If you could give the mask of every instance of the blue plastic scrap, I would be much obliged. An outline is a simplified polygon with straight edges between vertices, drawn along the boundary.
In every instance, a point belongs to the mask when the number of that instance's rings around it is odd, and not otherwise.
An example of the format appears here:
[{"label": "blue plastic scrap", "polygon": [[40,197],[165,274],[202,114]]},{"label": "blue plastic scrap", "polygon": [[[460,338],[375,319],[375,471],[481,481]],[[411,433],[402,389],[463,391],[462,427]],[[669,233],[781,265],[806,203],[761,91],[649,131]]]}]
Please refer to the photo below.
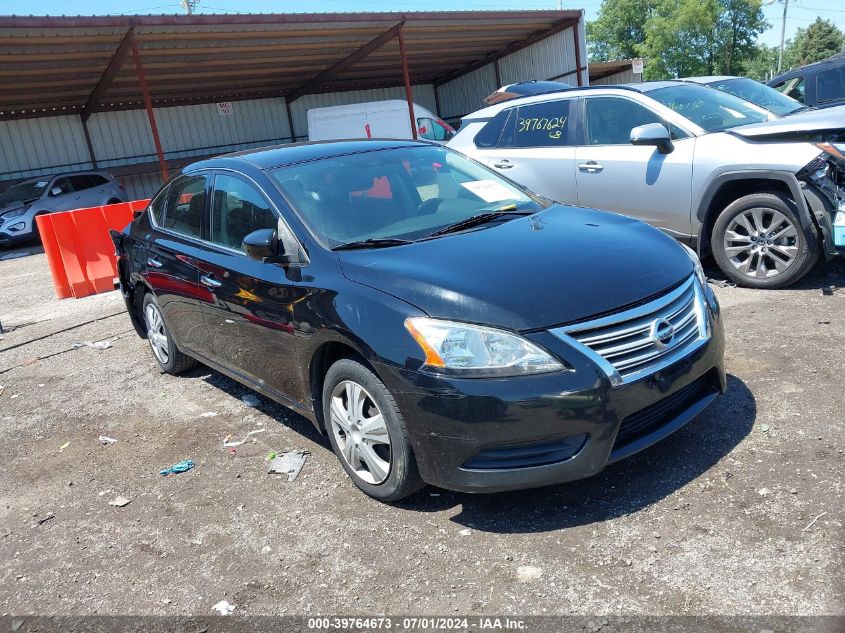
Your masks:
[{"label": "blue plastic scrap", "polygon": [[176,474],[185,472],[192,469],[196,464],[191,460],[186,459],[179,462],[168,468],[159,471],[159,475],[166,476],[170,474]]}]

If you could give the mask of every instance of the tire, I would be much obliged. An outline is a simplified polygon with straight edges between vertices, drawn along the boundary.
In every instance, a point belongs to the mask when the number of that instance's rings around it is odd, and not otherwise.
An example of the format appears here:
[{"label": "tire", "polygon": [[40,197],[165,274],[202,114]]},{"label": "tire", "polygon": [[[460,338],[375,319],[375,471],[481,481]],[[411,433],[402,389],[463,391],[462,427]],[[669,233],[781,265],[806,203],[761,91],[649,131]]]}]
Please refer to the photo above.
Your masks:
[{"label": "tire", "polygon": [[146,293],[143,301],[142,314],[148,337],[154,357],[163,371],[169,374],[176,375],[196,366],[198,362],[193,358],[181,352],[176,346],[174,341],[164,320],[160,306],[152,293]]},{"label": "tire", "polygon": [[[374,373],[357,360],[346,358],[334,363],[327,372],[323,387],[322,397],[325,425],[332,447],[344,469],[358,488],[375,499],[386,502],[394,502],[409,496],[423,487],[402,414],[390,392]],[[350,402],[360,403],[360,414],[356,406],[348,407]]]},{"label": "tire", "polygon": [[783,288],[797,281],[810,270],[819,259],[819,242],[817,228],[813,225],[808,233],[802,229],[795,204],[789,197],[777,192],[765,192],[747,195],[736,200],[723,210],[716,220],[711,237],[711,247],[715,261],[723,273],[738,285],[755,288]]}]

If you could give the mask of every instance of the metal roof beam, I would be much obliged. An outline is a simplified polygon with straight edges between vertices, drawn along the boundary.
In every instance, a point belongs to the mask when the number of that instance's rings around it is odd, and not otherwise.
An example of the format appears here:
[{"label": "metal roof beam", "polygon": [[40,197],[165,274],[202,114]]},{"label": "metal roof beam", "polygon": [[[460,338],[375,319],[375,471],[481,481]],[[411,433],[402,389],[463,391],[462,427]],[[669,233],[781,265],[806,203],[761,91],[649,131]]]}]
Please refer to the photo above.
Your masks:
[{"label": "metal roof beam", "polygon": [[302,96],[337,77],[342,72],[365,58],[371,53],[380,48],[398,35],[405,21],[403,18],[402,20],[380,35],[335,64],[306,82],[286,96],[286,100],[292,102]]},{"label": "metal roof beam", "polygon": [[124,61],[130,51],[134,29],[130,28],[124,35],[110,61],[82,109],[81,114],[82,122],[85,123],[97,107],[101,98],[111,85],[114,79],[122,67]]}]

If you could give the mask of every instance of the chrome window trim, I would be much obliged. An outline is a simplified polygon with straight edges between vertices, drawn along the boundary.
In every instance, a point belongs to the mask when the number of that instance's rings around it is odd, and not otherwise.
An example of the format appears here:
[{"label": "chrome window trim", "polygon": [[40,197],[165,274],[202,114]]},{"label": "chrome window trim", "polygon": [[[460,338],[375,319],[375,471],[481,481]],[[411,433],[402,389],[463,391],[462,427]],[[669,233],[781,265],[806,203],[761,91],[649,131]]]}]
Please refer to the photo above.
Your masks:
[{"label": "chrome window trim", "polygon": [[[705,308],[705,296],[694,272],[688,280],[672,291],[654,300],[636,307],[600,318],[551,329],[550,333],[582,353],[595,363],[609,379],[613,388],[632,383],[654,374],[693,353],[708,342],[711,337],[710,323]],[[606,327],[643,317],[653,313],[670,304],[689,291],[691,286],[694,294],[694,308],[698,325],[698,336],[688,343],[660,357],[656,362],[623,377],[613,364],[588,346],[577,340],[572,334],[579,331]]]}]

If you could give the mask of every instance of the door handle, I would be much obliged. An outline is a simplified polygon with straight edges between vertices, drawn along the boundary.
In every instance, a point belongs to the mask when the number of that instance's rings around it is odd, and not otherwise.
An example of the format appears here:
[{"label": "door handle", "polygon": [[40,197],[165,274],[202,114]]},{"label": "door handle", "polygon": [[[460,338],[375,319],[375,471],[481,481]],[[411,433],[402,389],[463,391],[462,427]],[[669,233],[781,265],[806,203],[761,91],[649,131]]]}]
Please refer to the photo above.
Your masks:
[{"label": "door handle", "polygon": [[577,166],[581,172],[588,173],[596,173],[601,172],[604,168],[604,166],[592,160],[585,163],[581,163]]},{"label": "door handle", "polygon": [[494,163],[494,167],[498,168],[499,169],[509,169],[513,167],[513,165],[509,160],[505,159],[502,160],[496,163]]},{"label": "door handle", "polygon": [[150,256],[147,260],[147,265],[153,268],[162,268],[163,264],[158,260]]},{"label": "door handle", "polygon": [[200,282],[207,287],[214,289],[215,288],[219,288],[222,284],[222,282],[217,280],[210,276],[202,275],[200,278]]}]

